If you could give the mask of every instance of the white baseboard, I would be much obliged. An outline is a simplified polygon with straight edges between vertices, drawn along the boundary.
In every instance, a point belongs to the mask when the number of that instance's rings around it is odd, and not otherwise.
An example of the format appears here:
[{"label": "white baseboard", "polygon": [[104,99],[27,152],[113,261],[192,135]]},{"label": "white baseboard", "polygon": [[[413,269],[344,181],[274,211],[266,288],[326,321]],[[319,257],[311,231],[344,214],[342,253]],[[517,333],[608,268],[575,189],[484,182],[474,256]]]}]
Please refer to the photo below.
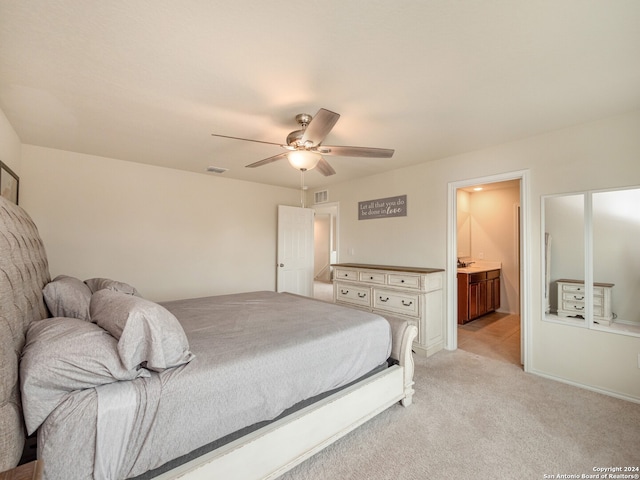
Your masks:
[{"label": "white baseboard", "polygon": [[532,369],[527,372],[538,376],[563,383],[587,390],[624,400],[631,402],[640,404],[640,398],[631,396],[617,392],[596,387],[569,380],[558,376],[552,375]]}]

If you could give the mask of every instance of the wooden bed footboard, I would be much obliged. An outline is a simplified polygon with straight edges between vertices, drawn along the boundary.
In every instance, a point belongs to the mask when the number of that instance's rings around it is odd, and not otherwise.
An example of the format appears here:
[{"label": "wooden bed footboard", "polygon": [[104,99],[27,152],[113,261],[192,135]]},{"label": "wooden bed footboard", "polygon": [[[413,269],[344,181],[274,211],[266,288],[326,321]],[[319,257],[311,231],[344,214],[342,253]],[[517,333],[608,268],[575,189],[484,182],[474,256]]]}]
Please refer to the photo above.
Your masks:
[{"label": "wooden bed footboard", "polygon": [[392,329],[393,341],[392,356],[398,363],[351,386],[329,396],[307,407],[217,449],[156,477],[157,480],[179,479],[188,480],[201,480],[217,478],[244,480],[274,479],[310,457],[391,406],[399,402],[406,407],[412,404],[414,364],[411,347],[417,333],[417,327],[403,320],[389,319]]}]

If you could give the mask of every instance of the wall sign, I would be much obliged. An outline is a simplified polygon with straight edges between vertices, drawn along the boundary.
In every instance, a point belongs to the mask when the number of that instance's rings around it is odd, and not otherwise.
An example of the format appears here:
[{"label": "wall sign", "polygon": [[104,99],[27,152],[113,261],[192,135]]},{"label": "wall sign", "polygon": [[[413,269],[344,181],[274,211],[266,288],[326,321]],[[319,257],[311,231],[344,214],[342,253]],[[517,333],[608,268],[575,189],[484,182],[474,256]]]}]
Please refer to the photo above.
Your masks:
[{"label": "wall sign", "polygon": [[399,196],[391,197],[365,201],[358,202],[358,219],[361,220],[381,218],[407,216],[407,195],[401,195]]}]

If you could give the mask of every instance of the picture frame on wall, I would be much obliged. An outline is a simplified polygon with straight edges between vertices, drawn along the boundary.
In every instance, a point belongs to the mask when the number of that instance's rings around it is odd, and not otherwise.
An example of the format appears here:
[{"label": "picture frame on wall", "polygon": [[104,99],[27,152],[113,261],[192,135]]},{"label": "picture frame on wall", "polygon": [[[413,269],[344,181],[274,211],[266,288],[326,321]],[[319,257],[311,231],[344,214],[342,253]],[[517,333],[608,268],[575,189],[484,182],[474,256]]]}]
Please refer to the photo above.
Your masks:
[{"label": "picture frame on wall", "polygon": [[17,204],[19,199],[19,178],[4,162],[0,161],[0,195]]}]

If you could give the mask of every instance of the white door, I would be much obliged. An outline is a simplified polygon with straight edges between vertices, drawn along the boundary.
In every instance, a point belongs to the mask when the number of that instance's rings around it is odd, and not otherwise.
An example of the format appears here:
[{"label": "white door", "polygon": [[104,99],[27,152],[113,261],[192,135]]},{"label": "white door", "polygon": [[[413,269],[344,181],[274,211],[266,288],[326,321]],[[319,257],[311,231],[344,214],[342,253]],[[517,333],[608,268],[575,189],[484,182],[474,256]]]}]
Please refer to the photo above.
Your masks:
[{"label": "white door", "polygon": [[280,205],[278,210],[277,281],[277,291],[295,293],[301,295],[312,297],[313,293],[314,249],[314,236],[313,227],[314,211],[310,209]]}]

